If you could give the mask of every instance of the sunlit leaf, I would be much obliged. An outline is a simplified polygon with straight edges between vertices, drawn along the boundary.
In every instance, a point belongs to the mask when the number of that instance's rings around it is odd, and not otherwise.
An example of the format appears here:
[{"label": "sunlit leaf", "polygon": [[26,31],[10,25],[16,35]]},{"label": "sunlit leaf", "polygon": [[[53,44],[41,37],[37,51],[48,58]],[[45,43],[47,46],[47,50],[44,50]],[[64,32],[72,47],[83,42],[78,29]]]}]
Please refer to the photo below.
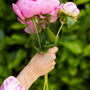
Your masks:
[{"label": "sunlit leaf", "polygon": [[82,53],[82,49],[80,45],[76,42],[61,42],[62,45],[68,49],[73,53],[77,55]]},{"label": "sunlit leaf", "polygon": [[90,44],[88,45],[87,45],[83,51],[85,56],[90,56]]},{"label": "sunlit leaf", "polygon": [[11,28],[17,30],[23,29],[21,30],[25,31],[24,30],[26,26],[26,25],[19,23],[21,22],[17,22],[13,24],[12,24]]},{"label": "sunlit leaf", "polygon": [[55,34],[48,28],[47,28],[48,40],[49,42],[54,43],[55,41]]},{"label": "sunlit leaf", "polygon": [[74,21],[75,22],[71,17],[67,17],[67,24],[69,28],[74,25]]}]

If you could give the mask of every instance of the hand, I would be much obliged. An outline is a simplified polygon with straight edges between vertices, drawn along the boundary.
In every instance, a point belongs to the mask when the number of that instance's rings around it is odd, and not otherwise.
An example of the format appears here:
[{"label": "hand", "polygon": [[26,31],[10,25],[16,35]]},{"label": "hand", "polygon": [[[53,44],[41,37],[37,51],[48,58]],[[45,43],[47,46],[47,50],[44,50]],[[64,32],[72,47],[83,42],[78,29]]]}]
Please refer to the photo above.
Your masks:
[{"label": "hand", "polygon": [[28,66],[33,67],[33,72],[37,74],[37,76],[42,76],[48,73],[52,70],[54,69],[55,65],[55,61],[54,60],[56,59],[56,55],[55,54],[58,50],[58,48],[56,47],[52,48],[50,48],[49,51],[44,54],[38,54],[38,53],[33,57],[28,65]]},{"label": "hand", "polygon": [[58,48],[56,47],[52,47],[54,48],[50,48],[49,51],[43,54],[39,54],[37,53],[31,60],[28,64],[21,72],[17,77],[17,78],[25,88],[27,90],[28,90],[30,86],[34,83],[35,80],[37,80],[37,78],[44,75],[48,73],[52,70],[54,69],[55,65],[55,61],[54,60],[56,59],[56,55],[55,54],[58,50]]}]

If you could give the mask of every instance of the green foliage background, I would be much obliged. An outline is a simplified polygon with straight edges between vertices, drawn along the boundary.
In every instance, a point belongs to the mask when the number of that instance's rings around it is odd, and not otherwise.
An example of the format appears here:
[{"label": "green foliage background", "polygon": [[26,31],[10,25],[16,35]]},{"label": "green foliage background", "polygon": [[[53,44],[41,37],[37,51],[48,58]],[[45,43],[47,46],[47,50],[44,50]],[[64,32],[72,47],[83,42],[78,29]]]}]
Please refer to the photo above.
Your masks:
[{"label": "green foliage background", "polygon": [[[63,30],[60,35],[61,35],[61,37],[58,44],[59,50],[57,54],[56,64],[57,63],[55,70],[52,71],[49,75],[49,82],[50,90],[90,90],[90,1],[89,3],[90,0],[73,0],[78,6],[80,10],[80,14],[79,16],[78,23],[68,29],[67,28],[65,25],[63,28]],[[21,23],[17,21],[17,17],[14,13],[11,6],[13,2],[16,2],[16,0],[0,0],[0,84],[2,83],[4,79],[11,75],[16,76],[17,76],[24,66],[28,63],[30,59],[35,53],[36,52],[32,47],[29,41],[29,37],[24,31],[25,26],[21,24]],[[43,77],[41,77],[32,85],[31,90],[42,90],[43,82]],[[58,23],[60,22],[56,22],[52,24],[51,23],[51,27],[52,31],[57,32],[58,29],[60,24]],[[67,0],[61,0],[61,2],[66,2]]]}]

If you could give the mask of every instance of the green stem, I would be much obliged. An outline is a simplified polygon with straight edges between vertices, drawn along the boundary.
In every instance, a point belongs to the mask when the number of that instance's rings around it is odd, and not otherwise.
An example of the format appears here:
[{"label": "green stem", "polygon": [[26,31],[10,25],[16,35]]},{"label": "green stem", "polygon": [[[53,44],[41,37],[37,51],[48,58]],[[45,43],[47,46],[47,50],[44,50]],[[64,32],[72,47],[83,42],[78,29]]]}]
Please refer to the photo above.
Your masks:
[{"label": "green stem", "polygon": [[48,75],[47,73],[44,77],[44,85],[43,90],[49,90],[48,83]]},{"label": "green stem", "polygon": [[41,49],[40,37],[39,36],[37,28],[35,22],[36,21],[32,18],[33,23],[35,28],[38,40],[40,48]]},{"label": "green stem", "polygon": [[[48,85],[48,75],[47,73],[44,77],[44,85],[43,90],[49,90]],[[32,18],[33,23],[35,28],[38,40],[40,48],[41,50],[41,45],[39,36],[37,28],[35,22],[36,21]]]},{"label": "green stem", "polygon": [[63,21],[62,23],[56,36],[56,38],[55,45],[57,43],[59,34],[67,18],[67,16]]},{"label": "green stem", "polygon": [[57,43],[59,34],[64,24],[63,22],[62,25],[60,27],[58,32],[56,36],[56,40],[55,43]]},{"label": "green stem", "polygon": [[44,76],[44,83],[43,90],[47,89],[46,88],[46,76]]},{"label": "green stem", "polygon": [[46,85],[46,90],[49,90],[48,83],[48,74],[45,75]]}]

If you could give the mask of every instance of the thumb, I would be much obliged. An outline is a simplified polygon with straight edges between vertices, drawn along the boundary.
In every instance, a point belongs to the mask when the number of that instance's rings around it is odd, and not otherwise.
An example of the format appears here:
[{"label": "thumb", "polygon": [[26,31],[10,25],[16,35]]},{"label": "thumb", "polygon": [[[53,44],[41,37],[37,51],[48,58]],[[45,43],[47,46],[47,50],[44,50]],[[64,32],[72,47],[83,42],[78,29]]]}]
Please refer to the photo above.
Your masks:
[{"label": "thumb", "polygon": [[57,47],[52,47],[54,48],[50,48],[48,52],[51,53],[55,53],[59,50],[58,49]]}]

